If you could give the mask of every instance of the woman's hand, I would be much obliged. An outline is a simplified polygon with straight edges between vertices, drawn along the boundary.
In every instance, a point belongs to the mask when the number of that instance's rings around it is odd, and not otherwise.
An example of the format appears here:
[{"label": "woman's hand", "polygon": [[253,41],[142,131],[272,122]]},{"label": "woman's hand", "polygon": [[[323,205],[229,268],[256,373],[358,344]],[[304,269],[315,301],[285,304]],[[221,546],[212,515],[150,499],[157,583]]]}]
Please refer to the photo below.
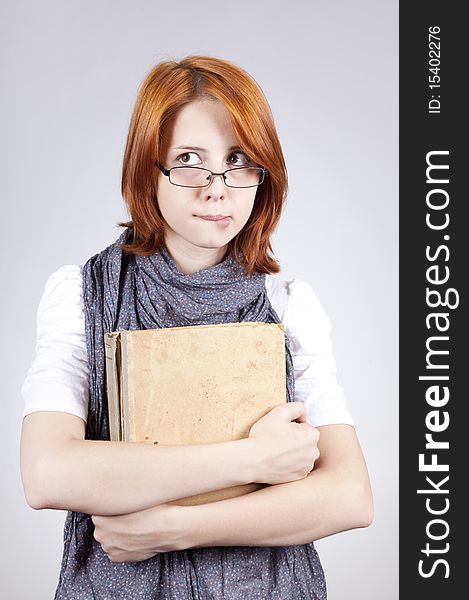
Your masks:
[{"label": "woman's hand", "polygon": [[186,541],[183,521],[180,517],[181,511],[186,507],[167,504],[162,504],[148,509],[123,515],[109,516],[91,516],[92,520],[95,526],[94,537],[100,544],[111,561],[117,563],[142,561],[152,557],[158,553],[184,549],[190,546]]},{"label": "woman's hand", "polygon": [[303,402],[295,401],[275,406],[251,427],[248,439],[256,446],[252,456],[257,457],[258,473],[255,482],[274,485],[294,481],[305,478],[312,470],[319,455],[318,443],[319,437],[319,430],[306,422],[306,410]]}]

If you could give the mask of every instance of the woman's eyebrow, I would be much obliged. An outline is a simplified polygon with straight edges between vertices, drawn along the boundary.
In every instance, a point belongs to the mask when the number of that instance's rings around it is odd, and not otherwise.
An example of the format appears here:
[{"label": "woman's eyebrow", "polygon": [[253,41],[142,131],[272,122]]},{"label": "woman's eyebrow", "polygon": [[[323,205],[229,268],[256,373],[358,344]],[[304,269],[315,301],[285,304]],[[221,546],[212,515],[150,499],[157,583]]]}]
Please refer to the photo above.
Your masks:
[{"label": "woman's eyebrow", "polygon": [[[200,147],[194,146],[184,145],[186,146],[180,146],[172,148],[174,149],[178,149],[189,150],[187,149],[208,152],[208,150]],[[230,151],[236,150],[240,150],[242,149],[238,146],[232,146],[227,150]]]}]

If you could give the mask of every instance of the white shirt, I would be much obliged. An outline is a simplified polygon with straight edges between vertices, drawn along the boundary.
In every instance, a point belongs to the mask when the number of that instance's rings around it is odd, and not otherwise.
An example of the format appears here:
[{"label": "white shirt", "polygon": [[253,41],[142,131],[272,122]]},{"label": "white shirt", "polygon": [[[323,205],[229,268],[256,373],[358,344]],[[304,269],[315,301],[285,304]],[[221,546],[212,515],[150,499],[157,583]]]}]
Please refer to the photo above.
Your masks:
[{"label": "white shirt", "polygon": [[[38,411],[57,411],[69,413],[80,417],[86,422],[88,410],[88,367],[82,289],[82,265],[64,265],[51,274],[47,280],[37,311],[37,334],[36,355],[21,387],[21,392],[24,402],[23,416]],[[304,281],[296,279],[288,281],[272,275],[266,275],[266,288],[268,296],[289,337],[295,375],[295,399],[305,402],[307,422],[315,426],[340,423],[353,424],[342,389],[336,379],[336,368],[330,336],[331,325],[328,317],[310,285]]]}]

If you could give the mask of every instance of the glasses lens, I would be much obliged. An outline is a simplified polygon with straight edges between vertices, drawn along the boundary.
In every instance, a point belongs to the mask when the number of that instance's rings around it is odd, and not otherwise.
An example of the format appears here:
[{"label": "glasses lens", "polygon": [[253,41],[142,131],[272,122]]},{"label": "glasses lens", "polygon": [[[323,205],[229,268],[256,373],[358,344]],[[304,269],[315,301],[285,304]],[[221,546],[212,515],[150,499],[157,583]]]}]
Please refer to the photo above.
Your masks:
[{"label": "glasses lens", "polygon": [[204,169],[191,167],[177,167],[170,170],[170,180],[172,184],[190,187],[202,187],[208,184],[210,177],[210,171]]},{"label": "glasses lens", "polygon": [[252,167],[242,167],[237,169],[232,169],[226,172],[226,185],[232,187],[250,187],[259,185],[263,180],[263,169]]},{"label": "glasses lens", "polygon": [[[186,187],[204,187],[208,185],[210,180],[211,172],[208,170],[196,167],[175,167],[170,170],[170,183]],[[263,181],[264,175],[263,169],[254,167],[242,167],[226,171],[226,178],[225,182],[228,187],[250,187],[257,186]]]}]

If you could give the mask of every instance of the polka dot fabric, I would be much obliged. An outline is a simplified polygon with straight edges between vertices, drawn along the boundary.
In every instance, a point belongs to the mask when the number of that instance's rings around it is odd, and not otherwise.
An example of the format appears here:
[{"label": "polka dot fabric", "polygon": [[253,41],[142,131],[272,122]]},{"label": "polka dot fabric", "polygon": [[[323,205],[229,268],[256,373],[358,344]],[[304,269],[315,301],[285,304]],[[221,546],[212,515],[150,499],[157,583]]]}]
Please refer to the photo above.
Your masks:
[{"label": "polka dot fabric", "polygon": [[[279,323],[279,319],[267,296],[264,274],[245,275],[244,268],[230,254],[218,265],[188,275],[180,273],[165,247],[148,257],[123,255],[120,245],[130,239],[131,231],[127,228],[114,243],[88,260],[83,269],[83,295],[85,310],[85,324],[89,370],[89,403],[86,438],[109,440],[107,410],[104,333],[114,331],[248,321]],[[112,563],[93,536],[93,525],[90,515],[69,511],[65,520],[63,557],[55,600],[189,600],[250,600],[259,599],[326,600],[326,586],[323,570],[313,543],[282,547],[223,547],[199,548],[163,553],[141,562]],[[288,337],[285,333],[286,365],[286,400],[294,401],[294,373]]]}]

